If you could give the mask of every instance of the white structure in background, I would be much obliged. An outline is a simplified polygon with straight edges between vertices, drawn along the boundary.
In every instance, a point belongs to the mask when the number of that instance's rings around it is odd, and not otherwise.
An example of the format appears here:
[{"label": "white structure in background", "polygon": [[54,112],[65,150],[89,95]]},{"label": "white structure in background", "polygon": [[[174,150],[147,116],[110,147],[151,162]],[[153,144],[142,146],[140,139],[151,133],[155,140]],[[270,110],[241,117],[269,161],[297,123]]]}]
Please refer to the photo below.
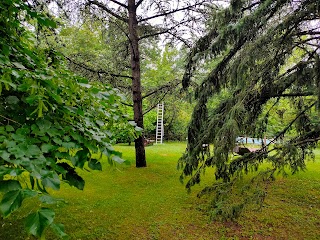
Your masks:
[{"label": "white structure in background", "polygon": [[157,105],[157,118],[156,135],[156,144],[160,143],[161,144],[163,143],[164,129],[163,121],[164,111],[164,104],[162,103]]}]

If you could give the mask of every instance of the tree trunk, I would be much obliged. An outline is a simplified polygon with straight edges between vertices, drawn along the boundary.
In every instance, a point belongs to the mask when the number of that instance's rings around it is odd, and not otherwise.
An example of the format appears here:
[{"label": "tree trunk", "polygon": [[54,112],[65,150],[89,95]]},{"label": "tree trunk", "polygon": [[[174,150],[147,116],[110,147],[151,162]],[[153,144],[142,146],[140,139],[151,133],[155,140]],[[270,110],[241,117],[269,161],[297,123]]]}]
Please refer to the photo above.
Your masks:
[{"label": "tree trunk", "polygon": [[[132,80],[133,107],[134,109],[134,121],[136,122],[137,126],[143,128],[143,122],[142,99],[141,90],[140,67],[140,57],[138,41],[139,41],[137,30],[138,23],[137,20],[136,11],[135,0],[128,0],[129,21],[128,22],[129,27],[130,49],[131,58]],[[136,167],[146,167],[146,160],[144,143],[144,139],[143,135],[136,139],[135,138],[136,161]]]}]

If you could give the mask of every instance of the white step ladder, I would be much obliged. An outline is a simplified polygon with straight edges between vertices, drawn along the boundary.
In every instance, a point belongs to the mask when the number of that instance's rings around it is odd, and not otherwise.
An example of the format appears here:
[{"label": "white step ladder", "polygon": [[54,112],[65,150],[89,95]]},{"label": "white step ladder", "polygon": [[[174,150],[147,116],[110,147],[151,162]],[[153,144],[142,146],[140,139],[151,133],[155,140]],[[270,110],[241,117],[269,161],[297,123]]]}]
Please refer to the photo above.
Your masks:
[{"label": "white step ladder", "polygon": [[162,103],[157,105],[157,118],[156,135],[156,144],[160,143],[161,144],[163,143],[164,129],[163,123],[164,109],[164,104]]}]

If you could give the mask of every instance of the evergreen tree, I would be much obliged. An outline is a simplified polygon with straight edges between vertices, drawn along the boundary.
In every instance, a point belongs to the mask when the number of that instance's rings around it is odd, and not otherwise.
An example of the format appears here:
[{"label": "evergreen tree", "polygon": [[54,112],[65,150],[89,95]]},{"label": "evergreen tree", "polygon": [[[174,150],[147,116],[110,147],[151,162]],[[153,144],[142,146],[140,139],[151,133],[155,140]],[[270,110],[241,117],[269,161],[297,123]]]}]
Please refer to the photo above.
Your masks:
[{"label": "evergreen tree", "polygon": [[[205,60],[214,58],[220,59],[198,88],[195,95],[197,101],[188,131],[188,150],[180,160],[179,165],[183,170],[181,179],[191,176],[186,185],[188,189],[200,181],[201,175],[207,167],[215,167],[215,180],[212,186],[206,187],[199,195],[212,192],[215,196],[211,206],[213,216],[221,214],[226,217],[236,217],[248,203],[265,198],[265,182],[272,179],[279,172],[286,174],[286,169],[294,173],[307,167],[305,163],[320,139],[320,125],[319,118],[314,117],[318,112],[320,101],[320,63],[319,59],[320,49],[320,3],[315,0],[296,1],[290,0],[262,0],[260,1],[231,1],[229,7],[212,13],[212,17],[208,22],[208,33],[198,40],[189,55],[183,82],[185,88],[193,81],[193,77]],[[244,134],[260,137],[264,136],[267,130],[270,111],[277,106],[279,99],[288,98],[296,114],[291,121],[282,127],[270,144],[261,146],[258,151],[248,153],[240,157],[234,157],[232,153],[238,136]],[[239,188],[239,181],[243,181],[242,175],[250,173],[254,177],[246,188]],[[203,158],[202,147],[206,143],[214,143],[213,154]],[[288,136],[284,141],[278,141],[291,129],[295,129],[295,135]],[[238,200],[230,205],[230,193],[239,196]],[[269,168],[259,171],[259,166],[267,161]],[[270,106],[270,110],[262,111],[265,106]],[[218,104],[212,104],[218,98]],[[267,105],[271,100],[275,104]]]},{"label": "evergreen tree", "polygon": [[[196,34],[199,29],[196,23],[201,22],[206,12],[206,4],[211,3],[212,0],[175,1],[141,0],[130,0],[126,1],[110,0],[100,1],[96,0],[76,1],[70,1],[54,0],[60,7],[66,11],[72,9],[72,13],[81,10],[82,13],[87,13],[89,16],[104,20],[115,25],[119,30],[125,34],[130,57],[130,73],[131,87],[134,117],[135,122],[139,128],[144,128],[143,115],[144,115],[142,101],[143,103],[141,75],[141,44],[145,38],[152,38],[161,35],[171,39],[177,39],[189,47],[189,41],[184,38],[183,34],[187,31]],[[144,145],[144,137],[142,135],[135,139],[136,161],[136,167],[147,167]]]}]

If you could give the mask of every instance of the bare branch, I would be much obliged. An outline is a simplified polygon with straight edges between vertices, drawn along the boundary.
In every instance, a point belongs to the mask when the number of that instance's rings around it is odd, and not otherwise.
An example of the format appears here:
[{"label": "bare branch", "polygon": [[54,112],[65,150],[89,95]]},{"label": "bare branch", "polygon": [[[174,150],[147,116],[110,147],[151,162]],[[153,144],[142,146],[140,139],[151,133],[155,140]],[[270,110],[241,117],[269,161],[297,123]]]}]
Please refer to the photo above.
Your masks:
[{"label": "bare branch", "polygon": [[65,57],[66,59],[73,64],[74,64],[90,72],[92,72],[98,74],[106,74],[110,76],[115,77],[127,78],[131,79],[134,77],[125,75],[111,73],[106,71],[101,70],[97,70],[93,69],[82,63],[79,63],[70,58],[66,56]]},{"label": "bare branch", "polygon": [[135,7],[136,5],[136,8],[138,8],[144,0],[140,0],[136,3]]},{"label": "bare branch", "polygon": [[181,8],[176,9],[171,11],[165,12],[158,14],[142,19],[138,21],[139,23],[142,22],[150,20],[155,18],[167,16],[172,14],[178,12],[191,9],[191,8],[195,7],[204,3],[206,1],[202,1],[202,2],[191,5]]},{"label": "bare branch", "polygon": [[159,97],[159,99],[156,104],[155,104],[148,109],[147,111],[143,112],[143,115],[147,114],[149,112],[156,107],[157,107],[157,106],[161,101],[162,103],[162,101],[169,92],[170,90],[169,88],[160,99]]},{"label": "bare branch", "polygon": [[95,5],[108,13],[118,19],[127,23],[128,21],[128,19],[123,17],[119,15],[113,11],[111,10],[103,4],[95,0],[89,0],[89,2],[87,3]]},{"label": "bare branch", "polygon": [[140,37],[139,40],[146,38],[160,35],[166,33],[170,33],[168,32],[174,29],[180,25],[181,25],[188,22],[188,20],[185,21],[182,21],[167,29],[164,29],[161,31],[149,34],[147,34],[143,36]]},{"label": "bare branch", "polygon": [[168,33],[171,29],[172,28],[161,31],[150,34],[145,35],[139,38],[139,40],[145,39],[146,38],[153,37],[166,33]]},{"label": "bare branch", "polygon": [[190,43],[185,39],[180,36],[178,36],[175,34],[171,32],[168,32],[168,33],[180,41],[186,45],[184,46],[188,46],[186,47],[191,48],[192,47],[191,43]]},{"label": "bare branch", "polygon": [[303,92],[299,93],[290,93],[275,95],[271,95],[271,97],[295,97],[310,96],[315,95],[315,93],[313,92]]},{"label": "bare branch", "polygon": [[0,118],[1,117],[7,120],[8,121],[10,121],[15,123],[21,126],[23,125],[21,124],[20,123],[16,121],[6,117],[0,114]]},{"label": "bare branch", "polygon": [[133,106],[134,105],[130,104],[123,102],[119,102],[122,104],[126,106],[133,107]]},{"label": "bare branch", "polygon": [[124,4],[115,0],[109,0],[112,2],[124,8],[129,9],[127,8],[129,7]]},{"label": "bare branch", "polygon": [[297,146],[302,145],[308,143],[316,142],[320,140],[320,137],[316,138],[308,139],[306,139],[302,141],[299,142],[295,142],[294,145]]},{"label": "bare branch", "polygon": [[254,7],[259,4],[261,4],[261,3],[259,0],[258,2],[254,2],[254,3],[248,6],[241,9],[242,13],[243,12],[247,10],[250,10]]},{"label": "bare branch", "polygon": [[165,85],[161,86],[155,90],[149,93],[142,97],[142,99],[146,98],[164,89],[168,89],[171,90],[176,87],[180,84],[180,81],[176,82],[172,82]]}]

